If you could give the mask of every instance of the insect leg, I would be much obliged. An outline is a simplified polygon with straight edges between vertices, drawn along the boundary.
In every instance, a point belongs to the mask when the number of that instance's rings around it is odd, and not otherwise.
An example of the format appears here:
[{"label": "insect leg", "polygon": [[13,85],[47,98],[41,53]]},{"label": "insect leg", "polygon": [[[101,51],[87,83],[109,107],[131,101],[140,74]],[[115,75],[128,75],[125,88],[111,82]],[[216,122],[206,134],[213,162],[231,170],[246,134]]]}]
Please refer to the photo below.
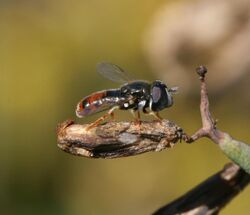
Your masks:
[{"label": "insect leg", "polygon": [[163,119],[159,114],[158,112],[151,112],[152,115],[160,121],[164,120]]},{"label": "insect leg", "polygon": [[111,112],[110,115],[113,122],[115,119],[114,112]]},{"label": "insect leg", "polygon": [[143,109],[143,113],[148,115],[152,115],[157,119],[160,121],[164,120],[163,119],[159,114],[159,112],[147,111],[144,107]]},{"label": "insect leg", "polygon": [[107,112],[107,113],[92,123],[85,129],[88,130],[89,130],[97,126],[106,119],[110,116],[113,118],[114,114],[113,116],[113,111],[118,108],[120,107],[116,106],[112,108]]},{"label": "insect leg", "polygon": [[150,114],[149,110],[148,112],[147,110],[144,106],[143,111],[143,113],[146,114]]},{"label": "insect leg", "polygon": [[137,118],[139,121],[140,123],[141,119],[140,112],[138,109],[137,114]]},{"label": "insect leg", "polygon": [[139,110],[131,109],[131,112],[135,120],[135,123],[138,125],[142,124],[141,123],[141,119],[140,121],[141,117],[140,119],[140,114]]}]

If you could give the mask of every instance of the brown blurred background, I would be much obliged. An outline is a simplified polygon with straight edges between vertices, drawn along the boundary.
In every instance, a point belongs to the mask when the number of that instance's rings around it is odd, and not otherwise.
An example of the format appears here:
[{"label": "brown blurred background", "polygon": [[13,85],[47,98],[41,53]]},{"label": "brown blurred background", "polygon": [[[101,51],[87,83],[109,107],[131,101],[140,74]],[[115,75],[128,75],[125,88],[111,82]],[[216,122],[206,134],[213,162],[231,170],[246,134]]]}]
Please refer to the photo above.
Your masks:
[{"label": "brown blurred background", "polygon": [[[76,119],[74,111],[77,102],[83,97],[94,91],[118,86],[98,76],[95,71],[96,62],[107,60],[119,65],[137,78],[150,80],[161,79],[171,86],[179,85],[179,94],[175,96],[175,106],[163,111],[161,115],[175,122],[184,128],[186,132],[192,133],[200,126],[199,105],[199,87],[197,77],[194,71],[198,65],[205,64],[209,70],[208,77],[211,107],[215,117],[219,119],[219,127],[238,139],[250,142],[249,126],[250,122],[249,115],[250,99],[249,95],[250,69],[250,4],[248,0],[177,1],[161,1],[145,0],[135,1],[95,0],[89,1],[71,0],[51,1],[11,0],[7,1],[1,0],[0,5],[0,129],[1,136],[0,151],[0,214],[63,214],[67,215],[90,214],[150,214],[161,206],[177,197],[220,169],[229,161],[212,141],[205,139],[190,145],[183,143],[177,145],[174,149],[156,153],[149,153],[134,157],[110,160],[93,160],[69,155],[57,148],[55,128],[58,123],[70,118],[82,123],[93,121],[98,115],[92,116],[82,120]],[[249,200],[250,190],[249,187],[223,210],[222,214],[228,215],[239,214],[249,214],[250,208]],[[133,120],[129,113],[118,111],[116,120]]]}]

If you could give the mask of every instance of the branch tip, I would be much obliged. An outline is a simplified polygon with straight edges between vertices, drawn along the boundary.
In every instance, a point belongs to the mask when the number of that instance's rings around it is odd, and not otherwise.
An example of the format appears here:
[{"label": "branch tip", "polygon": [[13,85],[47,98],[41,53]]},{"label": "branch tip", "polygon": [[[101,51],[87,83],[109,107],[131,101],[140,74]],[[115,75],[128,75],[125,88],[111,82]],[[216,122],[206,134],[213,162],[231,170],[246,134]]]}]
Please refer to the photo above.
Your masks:
[{"label": "branch tip", "polygon": [[203,80],[205,77],[206,72],[207,74],[207,68],[204,66],[202,65],[196,68],[197,75],[198,74],[199,75],[201,80]]}]

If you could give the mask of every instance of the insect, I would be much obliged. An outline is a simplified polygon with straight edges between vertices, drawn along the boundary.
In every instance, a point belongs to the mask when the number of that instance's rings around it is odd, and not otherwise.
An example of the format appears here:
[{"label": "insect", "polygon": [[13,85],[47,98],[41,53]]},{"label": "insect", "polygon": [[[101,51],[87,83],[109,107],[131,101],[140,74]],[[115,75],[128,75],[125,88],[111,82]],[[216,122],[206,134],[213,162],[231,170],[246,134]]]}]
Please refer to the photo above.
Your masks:
[{"label": "insect", "polygon": [[169,88],[163,82],[159,80],[155,80],[154,82],[150,83],[146,81],[136,80],[131,79],[128,75],[123,69],[116,65],[105,62],[97,64],[97,72],[106,78],[112,81],[117,82],[122,84],[120,88],[104,90],[96,92],[82,99],[77,105],[76,111],[76,115],[81,118],[90,115],[107,110],[109,111],[104,115],[91,124],[87,129],[90,129],[97,126],[103,121],[110,116],[114,118],[114,109],[126,110],[130,110],[135,118],[136,122],[140,123],[140,111],[146,114],[150,114],[154,115],[157,119],[161,120],[162,119],[159,115],[159,111],[160,111],[173,105],[173,99],[172,94],[177,93],[177,87]]}]

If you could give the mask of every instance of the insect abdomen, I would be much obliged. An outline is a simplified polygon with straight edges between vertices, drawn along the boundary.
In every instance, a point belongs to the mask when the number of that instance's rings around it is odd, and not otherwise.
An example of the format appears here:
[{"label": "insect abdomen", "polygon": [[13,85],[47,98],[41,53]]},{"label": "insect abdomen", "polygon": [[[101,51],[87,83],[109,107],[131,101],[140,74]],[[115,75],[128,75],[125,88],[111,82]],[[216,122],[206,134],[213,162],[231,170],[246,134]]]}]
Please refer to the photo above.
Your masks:
[{"label": "insect abdomen", "polygon": [[78,103],[76,111],[76,115],[79,117],[83,117],[96,113],[107,110],[117,105],[120,97],[120,90],[116,89],[112,90],[106,90],[97,92],[90,95],[84,98]]}]

